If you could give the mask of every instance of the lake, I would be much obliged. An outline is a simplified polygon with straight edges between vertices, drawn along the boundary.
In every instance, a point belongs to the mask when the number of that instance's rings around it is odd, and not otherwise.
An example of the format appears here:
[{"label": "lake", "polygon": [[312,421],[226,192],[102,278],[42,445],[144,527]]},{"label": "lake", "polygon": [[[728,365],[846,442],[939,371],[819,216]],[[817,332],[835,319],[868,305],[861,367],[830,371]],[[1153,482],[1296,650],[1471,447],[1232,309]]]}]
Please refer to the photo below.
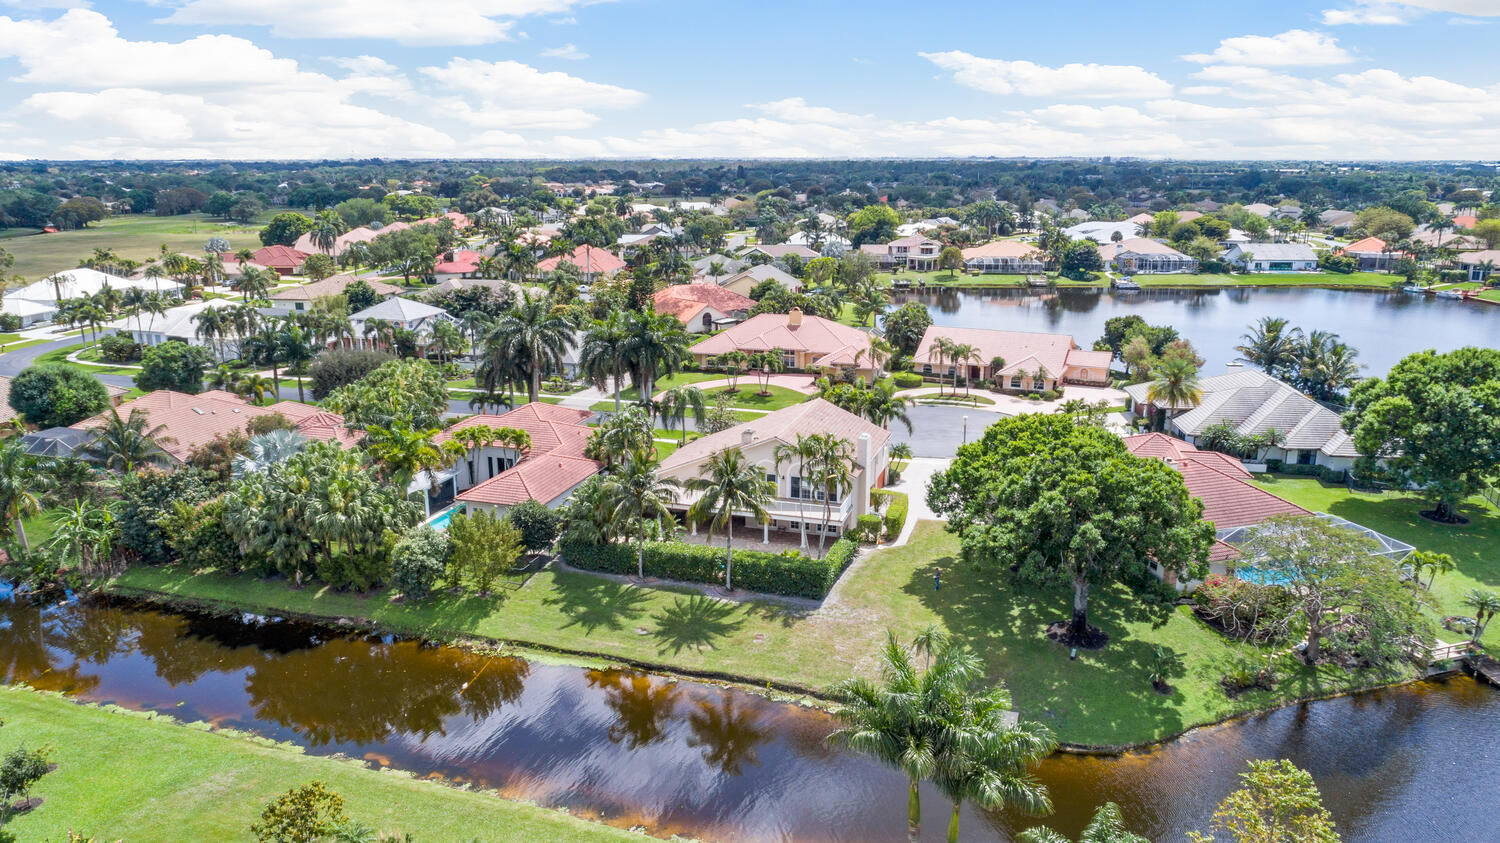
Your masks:
[{"label": "lake", "polygon": [[1305,331],[1325,330],[1337,333],[1344,342],[1357,349],[1366,376],[1383,375],[1405,355],[1431,347],[1443,351],[1468,346],[1500,346],[1500,305],[1394,292],[1280,287],[1250,288],[1215,289],[1145,289],[1131,293],[1101,288],[1061,288],[1036,291],[1018,288],[932,289],[922,292],[893,293],[894,304],[917,301],[927,305],[936,325],[1071,334],[1079,345],[1088,349],[1102,334],[1106,319],[1135,313],[1151,324],[1170,324],[1191,341],[1205,361],[1205,374],[1217,374],[1239,354],[1234,349],[1249,326],[1264,316],[1285,317]]},{"label": "lake", "polygon": [[[905,839],[905,792],[903,779],[882,766],[825,744],[834,721],[820,711],[729,688],[621,670],[594,670],[491,656],[433,644],[248,615],[220,617],[105,600],[63,601],[16,594],[0,582],[0,680],[254,732],[301,745],[314,755],[335,753],[479,786],[662,836],[680,833],[707,839],[849,841]],[[1224,726],[1200,730],[1156,750],[1113,757],[1055,755],[1039,768],[1058,810],[1045,823],[1075,837],[1100,802],[1118,801],[1132,829],[1155,840],[1176,840],[1203,824],[1251,758],[1288,757],[1314,774],[1347,841],[1495,840],[1493,806],[1500,803],[1500,693],[1459,677],[1382,692],[1296,706]],[[962,823],[965,840],[1002,841],[1039,820],[969,809]],[[924,790],[924,839],[941,840],[948,810],[934,790]]]}]

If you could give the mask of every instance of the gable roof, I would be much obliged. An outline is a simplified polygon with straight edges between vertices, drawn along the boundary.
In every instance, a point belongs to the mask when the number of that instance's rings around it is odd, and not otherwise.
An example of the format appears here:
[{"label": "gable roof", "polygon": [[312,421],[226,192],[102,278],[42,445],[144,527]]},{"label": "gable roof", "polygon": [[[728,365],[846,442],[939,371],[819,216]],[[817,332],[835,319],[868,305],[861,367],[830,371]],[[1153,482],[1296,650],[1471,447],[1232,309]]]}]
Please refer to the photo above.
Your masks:
[{"label": "gable roof", "polygon": [[683,470],[707,459],[710,455],[734,447],[744,447],[747,430],[751,435],[750,446],[772,441],[792,443],[798,434],[829,433],[852,444],[864,433],[871,436],[872,454],[877,453],[889,443],[891,436],[889,431],[865,419],[841,409],[822,398],[814,398],[808,401],[778,410],[756,419],[695,440],[680,448],[661,461],[660,470],[664,474]]},{"label": "gable roof", "polygon": [[[276,301],[311,301],[319,298],[344,294],[348,285],[356,280],[361,280],[350,274],[339,274],[321,280],[294,286],[279,290],[269,297]],[[389,296],[400,292],[401,288],[376,279],[363,279],[379,296]]]},{"label": "gable roof", "polygon": [[1386,241],[1374,236],[1370,236],[1354,242],[1335,251],[1344,254],[1354,254],[1369,253],[1378,254],[1382,253],[1386,246]]},{"label": "gable roof", "polygon": [[554,272],[565,261],[572,264],[585,274],[611,274],[624,268],[627,263],[611,252],[586,244],[578,247],[567,255],[554,257],[540,261],[537,265],[537,272]]},{"label": "gable roof", "polygon": [[1304,244],[1292,243],[1281,243],[1254,242],[1250,243],[1238,243],[1230,247],[1231,251],[1237,248],[1241,253],[1249,252],[1255,261],[1316,261],[1316,254],[1312,248]]},{"label": "gable roof", "polygon": [[[282,401],[267,407],[254,406],[240,396],[217,389],[194,395],[167,390],[158,390],[121,404],[116,410],[123,419],[138,408],[146,415],[148,430],[164,427],[156,443],[175,460],[183,461],[197,448],[210,442],[217,436],[237,431],[242,433],[250,419],[280,413],[297,425],[300,432],[312,439],[335,441],[348,448],[358,440],[358,434],[344,427],[344,417],[293,401]],[[111,417],[107,411],[73,425],[73,429],[90,430],[103,427]]]},{"label": "gable roof", "polygon": [[1124,437],[1127,449],[1138,456],[1159,458],[1168,463],[1182,475],[1190,495],[1201,500],[1204,505],[1203,519],[1212,522],[1218,532],[1259,523],[1275,515],[1311,515],[1310,511],[1278,497],[1250,483],[1250,474],[1236,460],[1215,452],[1201,451],[1185,441],[1157,433]]},{"label": "gable roof", "polygon": [[550,503],[600,470],[600,463],[582,456],[593,430],[582,423],[592,416],[591,412],[537,402],[527,404],[503,414],[480,414],[460,421],[442,431],[433,440],[439,444],[450,440],[457,431],[474,426],[509,427],[524,430],[531,436],[531,448],[515,466],[460,493],[458,500],[495,505],[510,506],[529,500]]},{"label": "gable roof", "polygon": [[[76,268],[55,273],[19,288],[5,291],[5,300],[16,299],[47,303],[55,303],[61,299],[67,299],[96,294],[106,286],[118,290],[137,288],[152,291],[159,289],[171,292],[180,292],[184,285],[169,279],[130,279],[87,268]],[[61,279],[58,284],[53,284],[52,278]]]},{"label": "gable roof", "polygon": [[1073,361],[1071,355],[1079,352],[1071,335],[937,326],[927,327],[913,357],[918,366],[932,362],[931,351],[939,338],[945,337],[955,342],[975,346],[980,366],[988,366],[996,356],[1004,358],[1005,364],[1000,373],[1009,374],[1022,370],[1033,373],[1039,366],[1050,376],[1061,377],[1069,365],[1093,366],[1107,369],[1112,358],[1109,352],[1090,353]]},{"label": "gable roof", "polygon": [[441,315],[447,315],[446,311],[441,308],[411,299],[400,297],[393,297],[381,301],[350,316],[351,321],[367,321],[371,319],[384,319],[390,321],[410,322]]},{"label": "gable roof", "polygon": [[696,344],[690,350],[695,354],[716,355],[735,350],[748,351],[766,351],[779,348],[785,351],[801,351],[820,356],[812,365],[832,365],[850,362],[854,353],[870,347],[872,338],[865,331],[815,316],[803,315],[799,326],[790,326],[790,314],[762,313]]},{"label": "gable roof", "polygon": [[674,285],[669,286],[653,294],[654,306],[657,313],[670,313],[685,323],[708,306],[726,315],[739,311],[747,311],[756,304],[753,300],[713,283],[709,282]]},{"label": "gable roof", "polygon": [[970,259],[990,257],[1023,259],[1034,257],[1041,260],[1044,256],[1040,252],[1036,244],[1018,240],[997,240],[986,244],[962,249],[962,255],[966,260]]}]

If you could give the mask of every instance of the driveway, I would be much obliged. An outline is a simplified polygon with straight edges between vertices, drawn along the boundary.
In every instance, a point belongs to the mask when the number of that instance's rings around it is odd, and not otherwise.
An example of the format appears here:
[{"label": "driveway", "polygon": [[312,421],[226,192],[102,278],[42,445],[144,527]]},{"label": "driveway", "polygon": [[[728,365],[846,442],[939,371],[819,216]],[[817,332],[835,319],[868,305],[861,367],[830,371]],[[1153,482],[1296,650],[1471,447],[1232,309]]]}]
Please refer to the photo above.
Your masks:
[{"label": "driveway", "polygon": [[905,544],[919,520],[938,520],[936,516],[927,505],[926,494],[929,481],[934,474],[947,469],[953,460],[944,458],[915,458],[910,460],[902,474],[900,482],[888,486],[889,490],[907,494],[909,499],[909,515],[901,535],[893,544]]}]

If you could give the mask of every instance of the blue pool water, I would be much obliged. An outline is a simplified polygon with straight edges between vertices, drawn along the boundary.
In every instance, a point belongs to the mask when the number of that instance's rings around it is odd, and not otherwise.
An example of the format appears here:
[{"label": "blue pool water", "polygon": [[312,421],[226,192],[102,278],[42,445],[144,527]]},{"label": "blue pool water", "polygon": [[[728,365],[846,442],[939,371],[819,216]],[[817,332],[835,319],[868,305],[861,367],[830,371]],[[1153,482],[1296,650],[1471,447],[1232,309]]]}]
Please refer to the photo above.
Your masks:
[{"label": "blue pool water", "polygon": [[444,510],[437,515],[430,519],[427,523],[435,529],[442,530],[446,530],[454,514],[461,511],[461,507],[454,506]]},{"label": "blue pool water", "polygon": [[1274,585],[1283,586],[1288,584],[1293,580],[1287,575],[1282,573],[1262,570],[1250,567],[1240,567],[1235,570],[1236,577],[1246,582],[1259,585]]}]

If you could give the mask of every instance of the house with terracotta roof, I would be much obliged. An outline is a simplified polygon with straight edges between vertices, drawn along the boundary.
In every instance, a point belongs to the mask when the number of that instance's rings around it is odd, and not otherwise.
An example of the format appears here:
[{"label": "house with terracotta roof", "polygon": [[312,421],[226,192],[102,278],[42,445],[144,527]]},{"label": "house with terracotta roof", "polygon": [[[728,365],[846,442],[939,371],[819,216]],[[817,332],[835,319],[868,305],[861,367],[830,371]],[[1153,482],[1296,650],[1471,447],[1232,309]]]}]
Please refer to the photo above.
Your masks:
[{"label": "house with terracotta roof", "polygon": [[251,258],[251,263],[269,268],[282,276],[296,275],[301,269],[307,255],[313,253],[282,245],[265,246],[254,252]]},{"label": "house with terracotta roof", "polygon": [[781,350],[786,368],[812,372],[821,369],[853,370],[858,377],[872,381],[883,375],[883,360],[872,360],[877,354],[872,350],[871,335],[866,331],[816,316],[805,316],[799,308],[794,308],[788,314],[762,313],[695,344],[690,350],[699,366],[709,365],[710,358],[736,350],[747,353]]},{"label": "house with terracotta roof", "polygon": [[962,249],[966,271],[986,274],[1040,274],[1045,272],[1047,256],[1034,244],[1019,240],[998,240],[982,245]]},{"label": "house with terracotta roof", "polygon": [[[773,532],[802,535],[805,522],[807,535],[835,537],[854,526],[859,516],[870,512],[870,491],[884,485],[890,462],[889,449],[891,432],[818,397],[692,441],[661,460],[659,474],[684,482],[699,476],[710,455],[734,448],[740,449],[750,463],[760,468],[768,482],[775,486],[775,496],[766,508],[771,520],[762,525],[746,512],[735,517],[735,529],[749,535],[757,526],[765,543]],[[802,476],[798,466],[775,460],[777,446],[795,443],[798,434],[828,433],[847,443],[853,458],[853,487],[829,501],[814,480]],[[697,493],[684,493],[673,509],[684,513],[697,499]],[[831,512],[825,516],[824,503],[830,504]]]},{"label": "house with terracotta roof", "polygon": [[653,295],[656,313],[669,313],[679,319],[689,333],[705,333],[736,324],[746,318],[750,309],[756,304],[753,300],[711,282],[670,285]]},{"label": "house with terracotta roof", "polygon": [[484,255],[474,250],[451,250],[438,255],[437,261],[434,266],[433,276],[435,281],[439,282],[455,278],[465,278],[474,277],[478,272]]},{"label": "house with terracotta roof", "polygon": [[[927,328],[913,357],[915,369],[926,377],[953,378],[960,364],[969,382],[994,380],[1000,390],[1015,392],[1040,392],[1061,388],[1065,384],[1108,385],[1112,354],[1107,351],[1093,351],[1080,348],[1071,335],[934,326]],[[940,359],[937,342],[944,338],[956,344],[973,346],[976,356],[963,362]]]},{"label": "house with terracotta roof", "polygon": [[885,244],[864,244],[859,250],[869,256],[881,270],[906,269],[917,271],[931,271],[938,268],[938,260],[944,247],[941,242],[920,234],[897,239]]},{"label": "house with terracotta roof", "polygon": [[775,245],[753,245],[745,250],[744,255],[748,256],[755,253],[763,254],[775,260],[782,259],[789,255],[794,255],[805,262],[821,256],[819,252],[812,249],[805,245],[791,244],[777,244]]},{"label": "house with terracotta roof", "polygon": [[1387,242],[1377,237],[1370,236],[1335,250],[1336,254],[1352,257],[1358,260],[1360,271],[1382,271],[1389,270],[1394,262],[1406,256],[1406,253],[1398,250],[1392,250]]},{"label": "house with terracotta roof", "polygon": [[562,263],[570,263],[579,270],[583,283],[592,283],[599,279],[613,276],[626,266],[625,261],[607,250],[585,244],[578,247],[567,255],[557,256],[540,261],[537,265],[538,274],[545,275],[557,270]]},{"label": "house with terracotta roof", "polygon": [[1336,471],[1348,471],[1360,455],[1349,434],[1342,429],[1341,416],[1289,385],[1261,371],[1231,364],[1225,374],[1203,378],[1198,382],[1203,395],[1197,406],[1171,408],[1148,400],[1149,382],[1125,387],[1131,401],[1129,415],[1148,419],[1160,411],[1167,411],[1166,431],[1194,444],[1213,426],[1225,424],[1242,436],[1271,435],[1276,444],[1267,447],[1261,458],[1279,460],[1287,464],[1316,465]]},{"label": "house with terracotta roof", "polygon": [[[357,279],[352,274],[339,274],[323,279],[278,290],[269,295],[270,306],[261,310],[264,314],[272,316],[285,316],[295,313],[310,312],[316,300],[345,294],[347,287]],[[376,279],[364,279],[380,300],[400,293],[401,288]]]},{"label": "house with terracotta roof", "polygon": [[1101,258],[1106,266],[1126,275],[1141,274],[1173,274],[1194,273],[1198,271],[1199,261],[1162,242],[1146,238],[1137,237],[1101,244],[1098,248]]},{"label": "house with terracotta roof", "polygon": [[436,508],[456,499],[468,509],[501,514],[525,500],[535,500],[555,510],[564,504],[579,485],[599,472],[601,464],[584,456],[584,450],[594,430],[585,424],[592,412],[532,402],[502,414],[481,414],[468,417],[443,430],[434,440],[439,445],[449,441],[462,429],[481,425],[496,428],[507,427],[526,431],[531,439],[531,448],[523,450],[492,445],[480,448],[437,476],[432,502]]},{"label": "house with terracotta roof", "polygon": [[[299,433],[313,440],[338,442],[343,447],[353,447],[360,435],[346,427],[342,416],[294,401],[282,401],[266,406],[256,406],[240,396],[220,390],[212,390],[193,395],[167,390],[158,390],[120,404],[116,410],[122,418],[139,409],[146,417],[148,430],[163,428],[156,442],[176,464],[181,464],[197,449],[212,442],[216,437],[236,432],[244,433],[250,419],[279,414],[292,421]],[[71,425],[74,430],[88,431],[102,428],[110,419],[109,411]]]}]

